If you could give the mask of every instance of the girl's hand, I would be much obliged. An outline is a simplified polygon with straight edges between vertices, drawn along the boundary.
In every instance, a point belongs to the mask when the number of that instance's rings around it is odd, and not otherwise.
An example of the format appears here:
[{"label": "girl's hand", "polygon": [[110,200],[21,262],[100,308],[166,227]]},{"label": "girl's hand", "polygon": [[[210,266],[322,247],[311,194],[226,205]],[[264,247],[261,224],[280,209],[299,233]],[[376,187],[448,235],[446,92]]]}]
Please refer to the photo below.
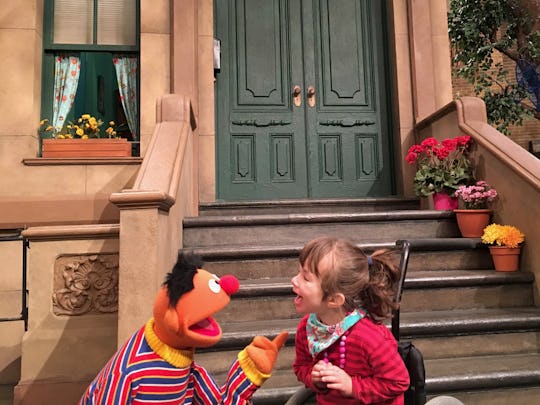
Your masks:
[{"label": "girl's hand", "polygon": [[321,370],[320,373],[322,382],[325,383],[327,388],[336,390],[340,392],[343,396],[348,397],[353,397],[352,379],[345,371],[338,367],[330,364],[328,366]]},{"label": "girl's hand", "polygon": [[331,366],[327,363],[321,360],[322,361],[319,361],[313,366],[311,374],[312,381],[314,385],[321,389],[325,389],[327,385],[322,382],[322,370]]}]

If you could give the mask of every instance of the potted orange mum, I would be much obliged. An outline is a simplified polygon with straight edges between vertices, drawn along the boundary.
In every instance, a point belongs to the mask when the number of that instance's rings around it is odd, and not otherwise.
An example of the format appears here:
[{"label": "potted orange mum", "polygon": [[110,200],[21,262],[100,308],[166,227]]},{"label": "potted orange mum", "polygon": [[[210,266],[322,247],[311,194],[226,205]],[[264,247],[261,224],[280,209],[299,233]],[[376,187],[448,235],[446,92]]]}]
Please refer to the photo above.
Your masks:
[{"label": "potted orange mum", "polygon": [[500,271],[516,271],[519,267],[519,259],[521,251],[521,246],[525,239],[525,235],[516,227],[509,225],[502,225],[494,223],[486,227],[483,232],[481,239],[483,243],[489,245],[490,252],[495,266],[495,270]]}]

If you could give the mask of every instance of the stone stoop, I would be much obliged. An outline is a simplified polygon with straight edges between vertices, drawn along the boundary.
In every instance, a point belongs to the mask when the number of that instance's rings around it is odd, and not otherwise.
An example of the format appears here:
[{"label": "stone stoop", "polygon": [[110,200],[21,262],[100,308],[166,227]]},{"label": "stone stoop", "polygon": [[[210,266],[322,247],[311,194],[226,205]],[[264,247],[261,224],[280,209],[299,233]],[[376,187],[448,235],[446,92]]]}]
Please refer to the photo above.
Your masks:
[{"label": "stone stoop", "polygon": [[428,398],[438,395],[452,395],[466,403],[483,404],[534,403],[540,392],[540,309],[534,306],[533,274],[524,272],[506,273],[495,272],[487,249],[476,239],[459,238],[453,213],[444,211],[416,211],[408,205],[384,206],[388,211],[373,209],[373,203],[363,212],[361,201],[353,204],[354,208],[332,205],[311,214],[309,205],[296,205],[294,214],[286,214],[283,207],[274,202],[274,212],[266,205],[263,214],[243,212],[244,206],[220,204],[225,216],[214,206],[210,215],[201,206],[201,217],[185,219],[184,249],[200,254],[204,260],[206,269],[219,275],[234,274],[240,279],[240,289],[227,308],[215,316],[224,331],[222,340],[215,347],[198,351],[196,360],[210,370],[220,382],[237,353],[256,335],[272,337],[284,329],[290,333],[286,346],[281,350],[272,376],[254,396],[255,405],[284,403],[300,386],[292,371],[294,355],[294,338],[299,317],[295,312],[290,280],[297,272],[297,255],[303,244],[313,237],[323,234],[348,237],[367,251],[394,247],[397,240],[406,239],[411,241],[411,250],[401,309],[401,340],[412,340],[425,356]]}]

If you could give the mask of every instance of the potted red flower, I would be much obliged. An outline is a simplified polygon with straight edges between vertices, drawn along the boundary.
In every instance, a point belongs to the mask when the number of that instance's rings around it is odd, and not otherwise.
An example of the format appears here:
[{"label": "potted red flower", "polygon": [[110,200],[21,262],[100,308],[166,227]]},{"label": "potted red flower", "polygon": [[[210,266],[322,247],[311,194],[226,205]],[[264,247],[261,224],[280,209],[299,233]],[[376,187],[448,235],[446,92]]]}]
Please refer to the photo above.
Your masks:
[{"label": "potted red flower", "polygon": [[454,209],[458,207],[458,201],[454,194],[459,186],[467,184],[472,176],[471,165],[466,153],[471,142],[471,137],[465,135],[438,141],[432,137],[424,139],[420,144],[411,146],[405,158],[409,164],[417,164],[418,168],[414,178],[414,190],[416,195],[422,198],[426,198],[433,195],[435,209]]}]

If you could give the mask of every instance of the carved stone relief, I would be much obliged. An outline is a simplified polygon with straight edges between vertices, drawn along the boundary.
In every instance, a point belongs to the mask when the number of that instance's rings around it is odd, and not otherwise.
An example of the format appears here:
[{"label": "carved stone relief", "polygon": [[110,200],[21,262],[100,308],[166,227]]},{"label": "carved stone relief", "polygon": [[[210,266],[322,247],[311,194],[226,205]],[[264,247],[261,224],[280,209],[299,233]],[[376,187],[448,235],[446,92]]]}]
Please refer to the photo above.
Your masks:
[{"label": "carved stone relief", "polygon": [[53,314],[58,315],[81,315],[91,313],[109,313],[118,311],[118,253],[113,254],[81,255],[68,255],[60,256],[56,259],[54,271],[53,304]]}]

